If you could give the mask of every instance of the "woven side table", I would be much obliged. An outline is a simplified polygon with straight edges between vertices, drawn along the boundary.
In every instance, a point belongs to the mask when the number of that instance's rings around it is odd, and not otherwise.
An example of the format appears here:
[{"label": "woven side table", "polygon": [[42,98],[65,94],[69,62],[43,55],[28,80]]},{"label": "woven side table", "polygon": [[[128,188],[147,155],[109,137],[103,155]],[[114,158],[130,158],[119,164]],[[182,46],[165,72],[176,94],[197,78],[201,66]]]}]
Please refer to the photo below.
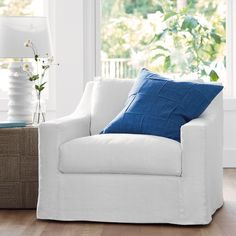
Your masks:
[{"label": "woven side table", "polygon": [[0,208],[36,208],[38,191],[38,129],[34,127],[26,127],[24,128],[0,128]]}]

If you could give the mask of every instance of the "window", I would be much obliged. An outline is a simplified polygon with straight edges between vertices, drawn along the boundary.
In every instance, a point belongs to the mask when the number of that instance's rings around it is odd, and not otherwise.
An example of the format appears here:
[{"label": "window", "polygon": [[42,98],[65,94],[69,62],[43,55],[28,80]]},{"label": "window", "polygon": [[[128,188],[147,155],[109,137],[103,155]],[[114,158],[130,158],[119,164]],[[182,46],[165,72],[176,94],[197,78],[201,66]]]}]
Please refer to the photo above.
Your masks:
[{"label": "window", "polygon": [[[0,16],[44,16],[45,14],[45,1],[43,0],[0,0]],[[8,69],[7,69],[9,64],[13,59],[8,58],[10,59],[0,59],[0,99],[6,99],[7,97],[8,85]]]},{"label": "window", "polygon": [[135,78],[142,67],[145,67],[162,74],[167,74],[172,77],[184,78],[189,76],[213,81],[220,80],[226,87],[230,83],[227,79],[226,66],[226,34],[227,0],[101,0],[102,17],[101,28],[101,76],[107,78]]}]

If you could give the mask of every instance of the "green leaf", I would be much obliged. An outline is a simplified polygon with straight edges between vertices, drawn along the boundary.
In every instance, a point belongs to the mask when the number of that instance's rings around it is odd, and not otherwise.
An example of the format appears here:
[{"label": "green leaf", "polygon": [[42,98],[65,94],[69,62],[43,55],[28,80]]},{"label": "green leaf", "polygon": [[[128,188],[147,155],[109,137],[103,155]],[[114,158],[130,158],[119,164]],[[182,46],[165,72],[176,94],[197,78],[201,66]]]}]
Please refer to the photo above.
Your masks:
[{"label": "green leaf", "polygon": [[44,86],[47,82],[45,82],[40,85],[40,86]]},{"label": "green leaf", "polygon": [[153,59],[151,60],[155,60],[161,57],[166,57],[166,55],[164,54],[157,54],[151,58]]},{"label": "green leaf", "polygon": [[168,71],[169,67],[170,69],[171,64],[171,60],[170,56],[168,56],[165,58],[164,65],[164,70],[167,71]]},{"label": "green leaf", "polygon": [[218,45],[219,44],[222,42],[220,35],[217,34],[213,32],[211,32],[211,36],[215,41]]},{"label": "green leaf", "polygon": [[159,41],[164,35],[166,31],[165,29],[164,31],[159,34],[156,34],[153,41]]},{"label": "green leaf", "polygon": [[175,26],[171,29],[169,30],[173,33],[178,33],[178,29],[177,26]]},{"label": "green leaf", "polygon": [[177,13],[172,11],[168,12],[167,12],[164,17],[164,21],[165,21],[174,16],[178,14]]},{"label": "green leaf", "polygon": [[210,75],[209,73],[210,79],[210,81],[218,81],[219,77],[217,73],[216,74],[215,70],[211,70]]},{"label": "green leaf", "polygon": [[225,30],[226,28],[226,22],[225,19],[222,23],[222,24]]},{"label": "green leaf", "polygon": [[39,79],[39,75],[37,74],[38,75],[34,75],[29,78],[30,81],[35,81]]},{"label": "green leaf", "polygon": [[211,62],[203,60],[202,59],[202,63],[206,66],[210,66]]},{"label": "green leaf", "polygon": [[160,45],[159,44],[156,48],[155,46],[155,49],[159,49],[164,51],[168,51],[170,50]]},{"label": "green leaf", "polygon": [[45,87],[42,85],[35,85],[35,89],[39,91],[40,93]]},{"label": "green leaf", "polygon": [[201,72],[201,76],[206,76],[207,74],[204,68],[203,70],[202,68]]},{"label": "green leaf", "polygon": [[38,61],[39,55],[36,54],[34,60],[35,58],[36,63]]},{"label": "green leaf", "polygon": [[42,69],[46,70],[50,68],[50,66],[48,65],[44,65],[43,64]]},{"label": "green leaf", "polygon": [[187,28],[190,32],[191,31],[199,25],[199,23],[197,19],[191,16],[186,16],[182,24],[181,29],[183,30],[187,30]]},{"label": "green leaf", "polygon": [[156,7],[156,11],[158,11],[162,13],[164,13],[164,11],[161,5],[157,4]]}]

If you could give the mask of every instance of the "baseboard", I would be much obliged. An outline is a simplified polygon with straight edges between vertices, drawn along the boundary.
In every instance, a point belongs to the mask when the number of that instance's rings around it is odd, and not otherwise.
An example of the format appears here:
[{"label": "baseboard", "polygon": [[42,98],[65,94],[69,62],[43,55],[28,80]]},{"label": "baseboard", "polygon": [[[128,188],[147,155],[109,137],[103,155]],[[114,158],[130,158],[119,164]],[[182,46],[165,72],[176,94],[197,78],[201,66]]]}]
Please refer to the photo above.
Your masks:
[{"label": "baseboard", "polygon": [[224,149],[223,154],[223,167],[226,168],[236,168],[236,149],[232,148],[232,149],[227,148],[229,149]]}]

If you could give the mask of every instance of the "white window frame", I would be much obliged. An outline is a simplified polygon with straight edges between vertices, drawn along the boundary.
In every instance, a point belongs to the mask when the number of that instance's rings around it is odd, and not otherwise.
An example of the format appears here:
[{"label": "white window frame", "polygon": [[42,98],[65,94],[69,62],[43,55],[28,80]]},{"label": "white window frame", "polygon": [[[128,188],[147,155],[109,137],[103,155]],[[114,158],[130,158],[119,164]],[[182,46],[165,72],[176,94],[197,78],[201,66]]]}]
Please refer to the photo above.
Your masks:
[{"label": "white window frame", "polygon": [[227,76],[228,92],[227,97],[232,98],[236,98],[236,78],[234,78],[236,74],[236,70],[235,66],[236,60],[236,44],[235,46],[236,40],[236,14],[235,16],[236,10],[236,1],[232,0],[227,0],[227,16],[226,20],[227,38]]},{"label": "white window frame", "polygon": [[[56,57],[55,53],[56,53],[55,47],[56,43],[55,34],[55,26],[56,22],[55,17],[56,13],[55,12],[56,7],[55,6],[55,0],[42,0],[44,1],[45,11],[45,16],[48,17],[49,25],[50,29],[50,33],[52,46],[52,54],[55,58]],[[56,113],[56,69],[55,67],[51,67],[49,71],[48,88],[49,88],[48,93],[48,98],[46,102],[47,104],[47,111]]]},{"label": "white window frame", "polygon": [[100,53],[101,48],[100,39],[100,23],[101,17],[100,0],[85,0],[87,1],[83,1],[83,6],[84,10],[83,12],[84,28],[83,32],[84,32],[83,38],[84,36],[84,48],[85,48],[83,57],[84,59],[84,86],[88,81],[92,81],[95,77],[97,77],[101,75],[101,66],[100,57],[101,51]]}]

